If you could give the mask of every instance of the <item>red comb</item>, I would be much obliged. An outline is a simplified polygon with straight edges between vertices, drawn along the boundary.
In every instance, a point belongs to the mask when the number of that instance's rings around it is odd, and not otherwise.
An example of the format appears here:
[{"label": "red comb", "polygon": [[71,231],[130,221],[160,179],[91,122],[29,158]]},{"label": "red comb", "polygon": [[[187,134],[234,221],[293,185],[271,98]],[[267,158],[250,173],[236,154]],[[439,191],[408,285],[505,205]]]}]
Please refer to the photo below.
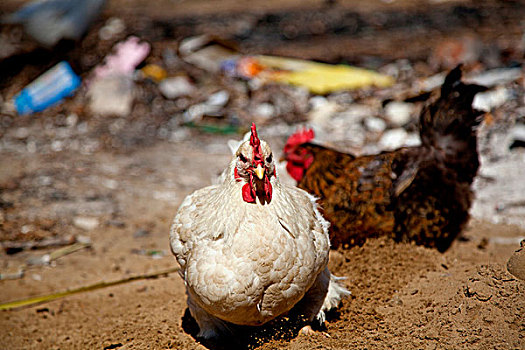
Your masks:
[{"label": "red comb", "polygon": [[314,130],[312,128],[308,128],[304,128],[299,130],[293,134],[289,137],[286,144],[284,148],[284,152],[286,153],[290,152],[293,148],[304,143],[311,141],[315,136]]},{"label": "red comb", "polygon": [[250,143],[253,149],[253,161],[255,165],[259,164],[263,165],[262,155],[262,151],[260,145],[260,140],[258,136],[255,123],[252,122],[251,130]]}]

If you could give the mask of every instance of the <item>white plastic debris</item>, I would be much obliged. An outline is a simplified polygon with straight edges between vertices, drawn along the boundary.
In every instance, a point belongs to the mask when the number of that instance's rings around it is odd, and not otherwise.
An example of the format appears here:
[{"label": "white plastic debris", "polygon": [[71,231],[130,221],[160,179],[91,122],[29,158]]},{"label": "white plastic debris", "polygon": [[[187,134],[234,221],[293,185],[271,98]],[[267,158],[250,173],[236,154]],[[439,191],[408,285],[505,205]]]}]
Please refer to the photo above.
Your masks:
[{"label": "white plastic debris", "polygon": [[421,144],[421,139],[418,133],[410,133],[408,134],[403,146],[408,147],[413,147],[420,146]]},{"label": "white plastic debris", "polygon": [[518,125],[514,125],[510,133],[511,133],[512,139],[515,140],[525,142],[525,125],[521,124],[516,124]]},{"label": "white plastic debris", "polygon": [[397,126],[401,126],[409,122],[411,118],[411,115],[414,109],[414,105],[410,103],[393,101],[389,103],[385,106],[385,115],[388,121]]},{"label": "white plastic debris", "polygon": [[384,150],[393,150],[403,146],[407,139],[408,135],[404,128],[397,128],[396,129],[388,130],[384,133],[379,142],[379,146]]},{"label": "white plastic debris", "polygon": [[474,98],[472,105],[473,108],[483,111],[488,112],[492,110],[501,106],[510,99],[511,95],[509,90],[502,86],[500,86],[495,89],[490,91],[482,92],[478,93]]},{"label": "white plastic debris", "polygon": [[415,82],[415,89],[416,91],[425,92],[429,92],[442,85],[444,82],[446,74],[444,73],[440,73],[424,79]]},{"label": "white plastic debris", "polygon": [[114,48],[112,53],[105,58],[104,62],[96,67],[94,71],[95,79],[98,79],[114,75],[120,75],[131,76],[135,69],[149,54],[151,47],[149,43],[145,42],[141,42],[139,38],[135,36],[130,36],[127,40],[117,43]]},{"label": "white plastic debris", "polygon": [[105,115],[114,115],[124,117],[130,114],[134,98],[134,84],[130,77],[122,75],[113,75],[102,78],[99,78],[92,82],[90,86],[87,94],[90,99],[89,106],[91,110],[94,114]]},{"label": "white plastic debris", "polygon": [[195,92],[196,88],[186,77],[174,77],[170,78],[163,79],[159,84],[159,90],[166,98],[170,99],[174,99],[182,96],[186,96],[190,95]]},{"label": "white plastic debris", "polygon": [[498,68],[481,73],[474,76],[469,76],[464,79],[466,83],[482,85],[482,86],[491,87],[496,85],[505,84],[517,80],[523,75],[522,68]]}]

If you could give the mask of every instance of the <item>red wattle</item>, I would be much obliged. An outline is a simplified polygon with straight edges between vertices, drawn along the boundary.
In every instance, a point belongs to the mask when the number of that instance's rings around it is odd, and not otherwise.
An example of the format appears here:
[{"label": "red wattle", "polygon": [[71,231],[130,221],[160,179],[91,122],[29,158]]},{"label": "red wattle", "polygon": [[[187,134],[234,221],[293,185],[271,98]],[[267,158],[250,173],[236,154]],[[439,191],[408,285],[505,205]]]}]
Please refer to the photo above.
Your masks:
[{"label": "red wattle", "polygon": [[256,199],[255,194],[255,192],[251,185],[251,184],[246,183],[242,188],[242,196],[244,201],[250,203],[254,203]]},{"label": "red wattle", "polygon": [[294,163],[290,162],[288,162],[286,166],[286,169],[292,178],[298,182],[302,179],[304,174],[304,170],[303,167],[295,165]]},{"label": "red wattle", "polygon": [[264,189],[266,197],[269,200],[267,201],[271,201],[272,197],[272,186],[269,179],[267,175],[265,177],[264,185]]}]

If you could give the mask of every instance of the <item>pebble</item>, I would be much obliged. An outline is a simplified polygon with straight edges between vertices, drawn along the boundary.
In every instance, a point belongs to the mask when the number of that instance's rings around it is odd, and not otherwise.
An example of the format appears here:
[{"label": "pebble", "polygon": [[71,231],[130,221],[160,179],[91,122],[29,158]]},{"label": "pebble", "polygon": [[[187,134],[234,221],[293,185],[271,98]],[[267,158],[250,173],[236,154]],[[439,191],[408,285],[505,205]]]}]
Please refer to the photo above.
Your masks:
[{"label": "pebble", "polygon": [[229,94],[226,90],[221,90],[209,96],[208,100],[206,102],[207,105],[215,106],[219,106],[221,107],[226,105],[229,100]]},{"label": "pebble", "polygon": [[87,231],[93,230],[99,226],[99,222],[98,218],[78,216],[73,218],[73,224],[77,227]]},{"label": "pebble", "polygon": [[113,18],[110,18],[106,21],[104,26],[100,29],[98,34],[100,39],[103,40],[109,40],[121,33],[125,30],[125,23],[119,18],[111,17]]},{"label": "pebble", "polygon": [[509,259],[507,263],[507,270],[513,275],[521,280],[525,280],[525,240],[522,240],[520,244],[521,248],[515,251]]}]

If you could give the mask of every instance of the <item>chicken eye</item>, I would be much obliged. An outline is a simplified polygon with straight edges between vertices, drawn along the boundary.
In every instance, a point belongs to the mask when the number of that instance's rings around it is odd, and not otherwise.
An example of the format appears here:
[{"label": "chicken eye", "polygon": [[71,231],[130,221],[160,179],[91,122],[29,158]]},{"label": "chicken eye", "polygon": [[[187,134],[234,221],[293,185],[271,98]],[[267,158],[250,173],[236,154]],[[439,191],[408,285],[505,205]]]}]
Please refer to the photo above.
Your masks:
[{"label": "chicken eye", "polygon": [[246,157],[241,153],[240,155],[239,153],[239,157],[241,161],[241,162],[246,163],[247,161]]},{"label": "chicken eye", "polygon": [[266,159],[266,161],[267,163],[271,163],[273,158],[273,154],[270,154]]}]

